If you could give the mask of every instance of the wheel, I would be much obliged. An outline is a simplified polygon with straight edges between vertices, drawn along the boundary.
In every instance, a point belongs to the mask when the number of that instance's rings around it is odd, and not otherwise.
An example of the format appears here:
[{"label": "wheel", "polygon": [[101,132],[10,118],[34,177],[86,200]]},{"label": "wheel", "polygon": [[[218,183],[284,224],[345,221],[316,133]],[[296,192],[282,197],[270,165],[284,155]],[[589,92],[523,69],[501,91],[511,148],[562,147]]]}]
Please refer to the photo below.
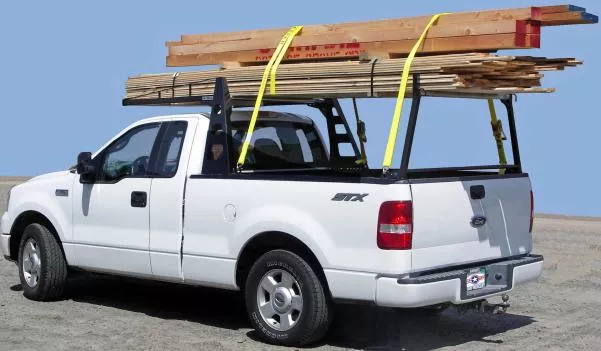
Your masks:
[{"label": "wheel", "polygon": [[20,279],[24,294],[29,299],[40,301],[54,300],[60,298],[63,294],[67,281],[67,265],[58,242],[52,234],[45,226],[36,223],[28,225],[25,229],[21,239],[18,261]]},{"label": "wheel", "polygon": [[328,330],[333,315],[332,302],[315,272],[303,258],[291,252],[283,250],[274,250],[263,255],[256,261],[250,271],[246,281],[245,296],[247,309],[252,325],[262,338],[269,343],[290,346],[302,346],[316,341],[322,338]]}]

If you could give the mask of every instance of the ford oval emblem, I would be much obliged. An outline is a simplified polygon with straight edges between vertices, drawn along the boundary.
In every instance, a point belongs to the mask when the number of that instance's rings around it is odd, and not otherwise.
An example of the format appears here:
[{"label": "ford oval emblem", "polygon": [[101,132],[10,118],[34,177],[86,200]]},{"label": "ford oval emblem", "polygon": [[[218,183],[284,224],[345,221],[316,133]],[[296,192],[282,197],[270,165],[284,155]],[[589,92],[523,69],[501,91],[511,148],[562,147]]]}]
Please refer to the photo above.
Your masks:
[{"label": "ford oval emblem", "polygon": [[480,216],[479,215],[472,217],[472,218],[470,222],[473,227],[480,227],[484,225],[486,223],[487,219],[485,216]]}]

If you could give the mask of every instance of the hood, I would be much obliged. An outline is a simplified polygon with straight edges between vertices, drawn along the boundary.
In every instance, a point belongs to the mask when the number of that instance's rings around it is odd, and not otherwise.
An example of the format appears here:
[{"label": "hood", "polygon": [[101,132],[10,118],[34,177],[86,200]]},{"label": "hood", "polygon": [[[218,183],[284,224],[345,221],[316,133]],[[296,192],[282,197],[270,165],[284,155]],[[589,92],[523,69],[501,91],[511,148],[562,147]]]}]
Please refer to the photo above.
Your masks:
[{"label": "hood", "polygon": [[13,201],[13,197],[17,199],[27,194],[31,195],[33,193],[54,194],[56,189],[71,189],[74,175],[70,173],[67,169],[66,171],[54,172],[41,175],[30,179],[13,187],[11,191],[11,204]]},{"label": "hood", "polygon": [[37,176],[30,179],[26,182],[34,182],[42,180],[50,180],[50,179],[63,177],[71,172],[68,170],[64,170],[66,171],[61,171],[48,173]]}]

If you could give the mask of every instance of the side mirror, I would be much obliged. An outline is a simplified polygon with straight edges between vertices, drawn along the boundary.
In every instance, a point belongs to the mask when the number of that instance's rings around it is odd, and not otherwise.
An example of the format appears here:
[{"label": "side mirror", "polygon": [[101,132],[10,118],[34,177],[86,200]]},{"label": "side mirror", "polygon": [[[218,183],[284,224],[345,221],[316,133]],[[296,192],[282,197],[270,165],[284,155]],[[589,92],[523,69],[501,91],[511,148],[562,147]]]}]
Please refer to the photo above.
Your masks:
[{"label": "side mirror", "polygon": [[81,175],[80,179],[82,183],[90,183],[94,181],[95,175],[95,168],[92,164],[92,152],[82,152],[78,154],[77,161],[76,169],[77,173]]}]

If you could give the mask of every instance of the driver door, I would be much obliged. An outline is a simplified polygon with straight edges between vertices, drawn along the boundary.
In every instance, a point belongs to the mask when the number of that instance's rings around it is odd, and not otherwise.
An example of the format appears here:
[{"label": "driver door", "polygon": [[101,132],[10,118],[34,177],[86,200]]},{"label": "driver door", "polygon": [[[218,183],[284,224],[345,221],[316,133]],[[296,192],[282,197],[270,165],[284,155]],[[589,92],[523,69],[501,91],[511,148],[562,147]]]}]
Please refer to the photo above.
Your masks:
[{"label": "driver door", "polygon": [[92,184],[81,184],[78,178],[73,187],[73,228],[74,266],[100,271],[131,274],[142,276],[151,275],[149,252],[149,204],[152,176],[148,170],[153,161],[156,140],[161,126],[158,122],[134,127],[122,135],[96,156],[98,168],[97,180]]}]

